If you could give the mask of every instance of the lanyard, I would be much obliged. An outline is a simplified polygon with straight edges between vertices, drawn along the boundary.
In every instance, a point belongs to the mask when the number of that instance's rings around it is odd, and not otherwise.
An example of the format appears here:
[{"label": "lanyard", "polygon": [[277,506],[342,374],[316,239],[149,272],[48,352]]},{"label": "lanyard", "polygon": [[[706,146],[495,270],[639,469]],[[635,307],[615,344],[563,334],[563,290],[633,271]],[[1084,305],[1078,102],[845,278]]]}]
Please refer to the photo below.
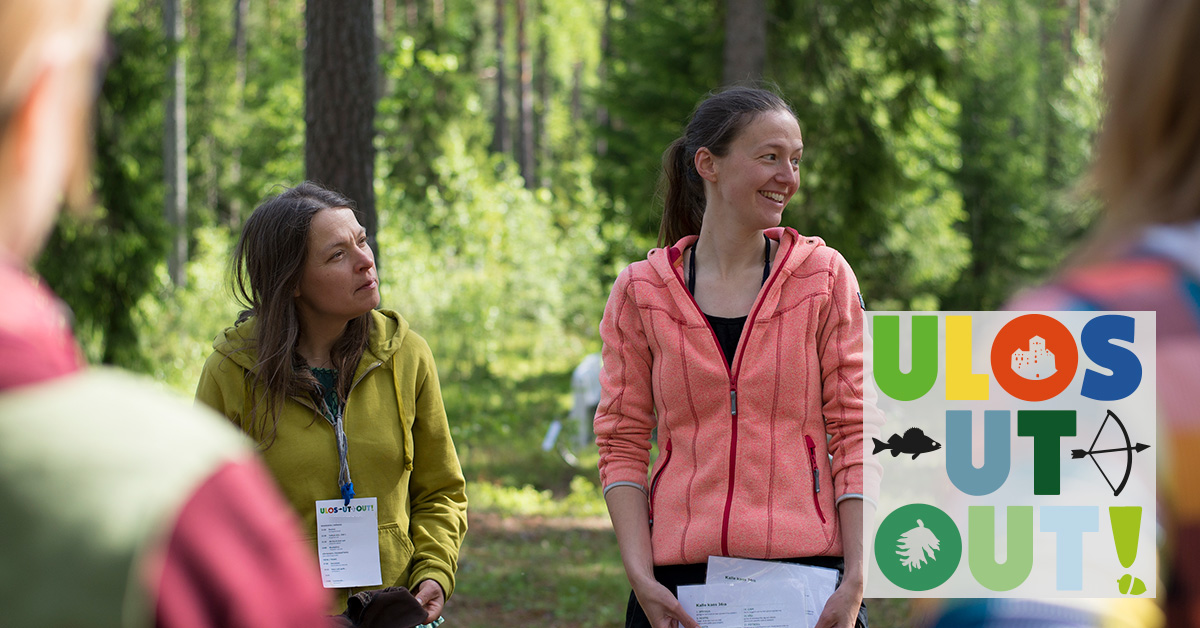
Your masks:
[{"label": "lanyard", "polygon": [[[332,408],[329,402],[329,396],[324,389],[324,384],[321,384],[318,398],[324,418],[331,424],[334,429],[339,461],[339,477],[338,481],[340,493],[344,501],[344,505],[348,505],[355,494],[353,484],[350,477],[348,459],[348,445],[344,427],[344,413],[345,403],[335,402]],[[321,382],[320,377],[317,382]]]},{"label": "lanyard", "polygon": [[[696,254],[698,239],[692,246],[692,253],[689,261],[690,263],[688,282],[688,290],[695,297],[696,270],[695,265]],[[764,285],[769,276],[771,268],[770,257],[770,241],[764,232],[763,236],[765,242],[763,275],[760,287]]]}]

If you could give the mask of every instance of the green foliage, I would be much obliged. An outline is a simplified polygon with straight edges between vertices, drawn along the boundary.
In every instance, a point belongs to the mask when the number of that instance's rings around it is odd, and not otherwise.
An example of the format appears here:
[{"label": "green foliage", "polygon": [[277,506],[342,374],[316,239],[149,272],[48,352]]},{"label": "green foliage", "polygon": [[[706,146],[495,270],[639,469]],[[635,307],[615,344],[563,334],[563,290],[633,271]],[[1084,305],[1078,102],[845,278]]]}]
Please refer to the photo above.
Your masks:
[{"label": "green foliage", "polygon": [[594,177],[613,200],[603,213],[606,222],[622,222],[634,233],[643,235],[642,242],[616,238],[608,240],[613,257],[627,261],[644,257],[643,242],[656,240],[661,216],[661,204],[654,200],[663,151],[682,131],[695,104],[719,83],[721,73],[722,19],[713,0],[699,2],[668,0],[661,2],[628,4],[614,3],[611,26],[613,54],[607,61],[608,79],[601,87],[600,100],[608,109],[612,120],[611,127],[600,130],[607,143],[607,153],[602,157]]},{"label": "green foliage", "polygon": [[1091,140],[1098,121],[1098,61],[1089,42],[1080,40],[1078,47],[1066,45],[1061,35],[1068,17],[1057,7],[1045,7],[1022,0],[1008,0],[996,3],[959,5],[955,16],[959,47],[954,89],[962,108],[956,130],[960,140],[961,163],[954,177],[968,217],[961,226],[970,243],[971,262],[945,297],[950,309],[991,309],[999,306],[1014,289],[1041,276],[1059,263],[1069,244],[1083,233],[1095,208],[1064,192],[1081,174],[1090,157]]},{"label": "green foliage", "polygon": [[[941,150],[954,144],[944,125],[953,105],[937,92],[948,66],[935,35],[942,5],[932,0],[894,0],[887,2],[844,3],[836,9],[819,2],[781,3],[770,7],[768,50],[766,76],[794,104],[806,139],[801,189],[783,220],[806,234],[818,234],[847,257],[874,306],[908,307],[914,304],[936,305],[936,294],[952,281],[965,261],[963,240],[952,231],[962,212],[946,177]],[[641,3],[614,15],[614,54],[607,67],[612,75],[601,96],[615,120],[606,134],[610,147],[596,176],[614,200],[605,212],[606,221],[623,222],[646,240],[656,235],[661,211],[654,197],[662,151],[681,131],[694,105],[719,82],[724,2],[696,2]],[[610,240],[612,258],[630,260],[642,253],[621,240]]]},{"label": "green foliage", "polygon": [[166,42],[160,31],[132,2],[119,3],[112,19],[111,36],[116,55],[103,84],[96,112],[95,196],[99,206],[87,217],[66,216],[57,224],[38,263],[38,270],[75,313],[77,334],[89,359],[145,371],[150,365],[140,347],[138,326],[133,313],[138,301],[160,283],[157,267],[165,263],[166,247],[163,206],[161,146]]},{"label": "green foliage", "polygon": [[487,483],[469,482],[468,489],[472,508],[505,516],[529,516],[562,517],[567,516],[586,517],[601,517],[607,515],[607,508],[597,486],[582,477],[575,477],[570,484],[570,492],[563,498],[557,498],[548,490],[538,490],[528,484],[520,488]]},{"label": "green foliage", "polygon": [[[1052,269],[1090,221],[1095,208],[1070,191],[1087,164],[1098,119],[1098,64],[1094,38],[1074,32],[1067,5],[1014,0],[990,3],[952,3],[941,0],[852,1],[834,5],[808,1],[769,3],[766,79],[794,104],[806,139],[801,188],[782,221],[839,249],[855,269],[870,307],[888,309],[995,308],[1017,287]],[[602,273],[642,255],[628,234],[653,239],[661,211],[653,196],[661,152],[680,132],[693,105],[719,81],[724,1],[615,4],[613,19],[613,47],[599,101],[613,114],[611,128],[601,130],[610,147],[599,163],[595,179],[611,200],[603,209],[606,249]],[[1103,23],[1108,3],[1094,3],[1089,23]]]},{"label": "green foliage", "polygon": [[785,213],[784,222],[821,238],[843,253],[854,269],[871,307],[907,308],[936,304],[936,296],[962,267],[964,244],[952,228],[961,215],[957,197],[948,189],[944,161],[954,138],[943,127],[955,107],[938,93],[948,65],[938,37],[944,5],[934,0],[890,0],[886,2],[853,2],[838,10],[819,2],[793,3],[783,8],[772,32],[786,52],[767,69],[796,109],[806,141],[800,193]]},{"label": "green foliage", "polygon": [[[491,17],[471,2],[447,2],[441,23],[428,18],[398,38],[382,62],[388,88],[379,105],[379,242],[384,305],[399,310],[430,343],[437,357],[453,428],[460,442],[517,438],[534,444],[551,419],[565,412],[563,395],[570,392],[566,374],[584,355],[597,349],[595,329],[603,303],[603,289],[595,280],[600,230],[596,194],[589,182],[589,157],[583,152],[565,160],[551,187],[528,191],[509,156],[488,154],[492,126],[485,103],[495,97],[475,80],[486,53],[479,30]],[[565,156],[575,134],[551,124],[554,133],[546,140]]]},{"label": "green foliage", "polygon": [[188,396],[194,394],[204,362],[212,351],[213,340],[235,321],[238,310],[229,287],[228,271],[231,248],[225,230],[214,227],[204,227],[194,232],[195,244],[191,248],[192,261],[188,266],[188,282],[186,288],[170,288],[164,264],[158,266],[159,288],[144,295],[132,312],[141,332],[139,339],[141,352],[146,358],[148,367],[145,371],[162,385]]}]

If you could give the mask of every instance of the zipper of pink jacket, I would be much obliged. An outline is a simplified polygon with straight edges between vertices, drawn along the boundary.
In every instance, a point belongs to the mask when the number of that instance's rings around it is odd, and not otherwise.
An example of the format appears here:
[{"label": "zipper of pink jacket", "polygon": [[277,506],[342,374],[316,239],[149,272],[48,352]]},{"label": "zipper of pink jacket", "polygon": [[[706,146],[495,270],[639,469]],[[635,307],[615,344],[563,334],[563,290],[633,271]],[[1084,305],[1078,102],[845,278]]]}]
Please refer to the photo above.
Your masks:
[{"label": "zipper of pink jacket", "polygon": [[[731,423],[731,436],[727,496],[722,521],[721,543],[722,555],[729,556],[728,545],[729,523],[731,516],[735,479],[738,426],[737,395],[737,372],[755,319],[765,297],[796,246],[795,241],[784,254],[783,259],[778,261],[774,267],[767,282],[762,288],[747,319],[733,362],[733,369],[726,363],[726,368],[730,383]],[[685,288],[685,292],[708,329],[711,337],[719,352],[723,354],[719,341],[707,318],[696,302],[693,295]],[[672,270],[682,285],[686,286],[678,268],[674,266],[675,259],[669,259]],[[682,257],[682,251],[677,254]]]}]

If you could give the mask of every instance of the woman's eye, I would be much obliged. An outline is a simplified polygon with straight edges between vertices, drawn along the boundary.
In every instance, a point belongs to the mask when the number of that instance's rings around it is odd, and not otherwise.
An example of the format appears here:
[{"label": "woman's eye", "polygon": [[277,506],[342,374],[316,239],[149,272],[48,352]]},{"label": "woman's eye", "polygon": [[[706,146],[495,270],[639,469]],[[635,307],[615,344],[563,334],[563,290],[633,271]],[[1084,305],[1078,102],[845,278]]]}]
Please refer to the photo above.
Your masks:
[{"label": "woman's eye", "polygon": [[791,161],[793,167],[798,167],[801,160],[798,158],[793,158]]},{"label": "woman's eye", "polygon": [[337,251],[332,255],[330,259],[331,261],[339,259],[344,255],[344,251],[338,250],[340,251]]},{"label": "woman's eye", "polygon": [[775,161],[776,159],[776,155],[774,154],[768,154],[763,156],[763,158],[769,161]]}]

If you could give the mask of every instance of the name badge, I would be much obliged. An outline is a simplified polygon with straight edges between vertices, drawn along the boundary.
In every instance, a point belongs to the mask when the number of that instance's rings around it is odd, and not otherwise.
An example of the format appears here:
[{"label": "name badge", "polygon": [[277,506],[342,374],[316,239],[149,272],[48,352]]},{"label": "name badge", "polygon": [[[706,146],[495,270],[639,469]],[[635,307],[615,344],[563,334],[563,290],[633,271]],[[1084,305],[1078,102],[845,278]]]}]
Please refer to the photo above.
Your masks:
[{"label": "name badge", "polygon": [[316,501],[318,554],[323,584],[325,588],[340,588],[381,585],[382,581],[379,550],[377,498],[353,498],[347,506],[342,499]]}]

